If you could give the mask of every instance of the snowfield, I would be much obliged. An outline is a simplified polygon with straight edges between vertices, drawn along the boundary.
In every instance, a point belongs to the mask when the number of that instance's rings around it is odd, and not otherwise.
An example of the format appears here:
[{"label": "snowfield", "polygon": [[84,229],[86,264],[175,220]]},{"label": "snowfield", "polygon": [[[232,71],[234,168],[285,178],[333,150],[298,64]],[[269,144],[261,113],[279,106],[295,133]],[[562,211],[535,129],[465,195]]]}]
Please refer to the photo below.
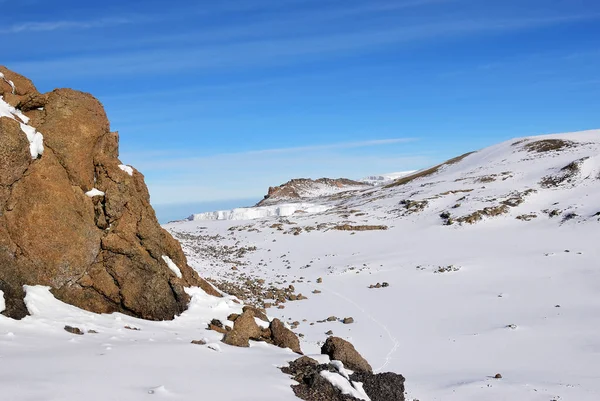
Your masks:
[{"label": "snowfield", "polygon": [[[598,240],[600,229],[600,130],[579,133],[526,138],[495,145],[438,168],[433,172],[419,171],[416,178],[401,185],[377,187],[322,202],[329,210],[319,214],[241,221],[211,221],[174,223],[166,226],[182,243],[192,266],[202,275],[242,286],[247,279],[285,287],[290,285],[309,299],[283,303],[284,309],[268,308],[273,316],[301,322],[295,331],[304,334],[302,348],[309,353],[317,353],[328,331],[351,341],[378,372],[393,371],[406,375],[407,399],[455,401],[482,400],[591,401],[600,399],[600,273]],[[353,324],[341,324],[343,317],[353,317]],[[235,259],[238,249],[252,250]],[[331,316],[337,317],[335,321],[319,323]],[[378,288],[368,288],[379,283],[389,284]]]},{"label": "snowfield", "polygon": [[[320,197],[305,204],[286,204],[196,215],[193,219],[164,225],[182,244],[190,265],[220,288],[234,291],[248,302],[268,306],[267,314],[289,323],[301,337],[302,351],[310,356],[319,353],[329,331],[352,342],[377,372],[393,371],[406,376],[407,400],[485,401],[596,401],[600,399],[600,251],[600,130],[577,133],[524,138],[499,144],[380,186]],[[242,311],[234,297],[214,298],[197,289],[188,289],[192,299],[189,310],[171,322],[148,322],[120,314],[96,315],[56,301],[46,287],[27,287],[26,303],[31,315],[19,322],[0,315],[0,378],[3,400],[143,400],[152,399],[295,400],[290,379],[276,368],[298,357],[292,351],[253,341],[250,348],[235,348],[219,342],[222,336],[205,328],[213,317],[227,323],[226,316]],[[343,389],[364,398],[359,389],[347,387],[342,366],[338,374],[327,378]],[[65,332],[64,325],[80,328],[84,336]],[[190,344],[205,338],[206,345]]]}]

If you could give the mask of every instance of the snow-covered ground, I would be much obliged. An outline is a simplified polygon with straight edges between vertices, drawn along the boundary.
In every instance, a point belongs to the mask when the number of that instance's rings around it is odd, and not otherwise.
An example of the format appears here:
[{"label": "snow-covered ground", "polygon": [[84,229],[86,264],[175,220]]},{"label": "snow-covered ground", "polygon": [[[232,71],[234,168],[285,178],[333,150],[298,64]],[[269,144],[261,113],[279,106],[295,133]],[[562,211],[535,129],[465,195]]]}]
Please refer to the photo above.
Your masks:
[{"label": "snow-covered ground", "polygon": [[[205,277],[224,278],[234,283],[253,279],[284,287],[290,284],[309,299],[286,303],[283,309],[268,308],[270,314],[301,323],[295,331],[303,334],[303,350],[316,353],[329,331],[352,341],[377,371],[394,371],[405,375],[409,397],[421,400],[528,400],[537,401],[562,400],[591,401],[600,399],[600,273],[598,240],[600,229],[600,130],[581,133],[536,137],[506,142],[467,156],[461,161],[440,167],[436,172],[399,186],[373,188],[323,202],[329,209],[322,214],[298,215],[284,219],[274,217],[242,222],[214,221],[173,223],[166,227],[182,240],[192,265]],[[203,247],[218,247],[256,249],[233,261],[205,253]],[[566,140],[564,148],[545,151],[538,140]],[[354,318],[354,324],[342,324],[339,320],[317,323],[330,316]],[[389,286],[373,289],[368,286],[386,282]],[[357,226],[370,226],[361,231],[350,231]],[[334,229],[345,224],[346,230]]]},{"label": "snow-covered ground", "polygon": [[[8,401],[30,400],[35,401],[89,401],[186,400],[200,400],[218,397],[225,400],[296,400],[289,386],[293,382],[276,368],[296,358],[293,352],[262,343],[252,343],[252,347],[243,349],[228,346],[220,342],[222,335],[204,329],[213,317],[225,321],[230,313],[241,311],[241,305],[234,303],[230,297],[220,298],[212,297],[197,289],[189,290],[193,296],[189,310],[171,322],[149,322],[120,314],[104,315],[89,313],[57,301],[45,286],[27,288],[26,303],[32,315],[18,322],[0,315],[0,381],[2,388],[0,399]],[[75,335],[64,330],[65,325],[80,328],[85,334]],[[207,345],[194,345],[191,340],[206,340]]]},{"label": "snow-covered ground", "polygon": [[[329,331],[352,342],[377,372],[392,371],[405,375],[408,399],[455,401],[485,400],[592,401],[600,400],[600,246],[600,131],[513,140],[488,148],[398,186],[381,186],[319,198],[320,212],[262,216],[241,221],[207,219],[172,223],[165,226],[181,241],[192,266],[204,276],[243,287],[249,283],[284,288],[291,286],[309,299],[282,303],[267,310],[270,316],[298,324],[295,331],[302,334],[301,345],[306,354],[317,354]],[[26,303],[32,315],[19,322],[0,316],[0,400],[128,400],[157,399],[294,400],[292,381],[277,369],[297,355],[263,343],[252,343],[250,348],[234,348],[219,342],[221,335],[204,329],[209,321],[242,309],[231,297],[215,298],[190,288],[193,299],[189,310],[172,322],[148,322],[121,315],[95,315],[58,302],[44,287],[28,287]],[[74,336],[63,329],[66,324],[82,329],[87,334]],[[563,140],[540,146],[540,140]],[[207,345],[190,344],[206,337]],[[351,325],[339,321],[352,316]],[[276,302],[265,297],[256,302]]]}]

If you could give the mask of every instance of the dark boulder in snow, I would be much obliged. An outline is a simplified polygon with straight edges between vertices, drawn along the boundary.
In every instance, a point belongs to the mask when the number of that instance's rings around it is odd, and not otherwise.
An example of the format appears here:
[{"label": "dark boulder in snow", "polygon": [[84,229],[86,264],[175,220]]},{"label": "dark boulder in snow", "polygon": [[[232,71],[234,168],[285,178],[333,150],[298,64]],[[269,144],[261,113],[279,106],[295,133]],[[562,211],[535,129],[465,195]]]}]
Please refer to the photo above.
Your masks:
[{"label": "dark boulder in snow", "polygon": [[[112,131],[101,103],[89,94],[67,89],[59,89],[44,95],[38,93],[31,81],[1,66],[0,95],[4,96],[3,107],[7,109],[7,103],[16,108],[11,116],[0,118],[0,288],[6,299],[5,315],[20,319],[28,313],[23,300],[23,285],[47,285],[58,299],[87,310],[100,313],[120,312],[145,319],[160,320],[171,319],[186,309],[189,299],[183,287],[199,286],[212,295],[219,294],[190,268],[178,242],[159,226],[149,200],[149,194],[142,174],[120,162],[118,158],[118,134]],[[43,134],[43,154],[30,153],[28,138],[21,122]],[[14,92],[8,82],[14,83]]]},{"label": "dark boulder in snow", "polygon": [[282,348],[289,348],[293,351],[299,354],[302,354],[298,337],[297,338],[296,334],[289,329],[285,327],[283,323],[278,319],[273,319],[269,327],[271,331],[272,335],[272,340],[274,344]]},{"label": "dark boulder in snow", "polygon": [[294,361],[290,362],[288,366],[281,369],[283,373],[291,375],[298,384],[292,385],[292,389],[298,398],[308,401],[348,401],[363,400],[367,397],[372,401],[405,401],[404,389],[404,376],[393,373],[385,373],[375,374],[367,372],[358,372],[348,375],[349,372],[338,363],[319,364],[315,359],[304,356]]},{"label": "dark boulder in snow", "polygon": [[368,362],[362,357],[351,343],[338,337],[329,337],[321,348],[321,353],[328,355],[331,359],[340,361],[349,369],[359,372],[372,372],[372,368]]}]

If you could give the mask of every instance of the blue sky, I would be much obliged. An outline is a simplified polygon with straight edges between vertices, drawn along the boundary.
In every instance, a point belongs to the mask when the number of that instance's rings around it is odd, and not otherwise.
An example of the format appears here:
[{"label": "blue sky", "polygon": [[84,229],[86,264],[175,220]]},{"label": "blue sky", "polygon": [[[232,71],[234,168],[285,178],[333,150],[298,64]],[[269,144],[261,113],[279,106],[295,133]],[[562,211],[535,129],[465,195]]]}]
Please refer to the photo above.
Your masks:
[{"label": "blue sky", "polygon": [[21,0],[17,2],[0,1],[0,42],[3,48],[1,63],[33,79],[41,91],[66,86],[93,93],[106,107],[113,129],[121,133],[121,159],[144,173],[159,214],[189,214],[203,208],[248,203],[259,199],[269,187],[295,177],[340,177],[359,178],[366,175],[420,168],[465,152],[517,136],[600,128],[600,3],[596,0],[336,0],[106,1],[100,2]]}]

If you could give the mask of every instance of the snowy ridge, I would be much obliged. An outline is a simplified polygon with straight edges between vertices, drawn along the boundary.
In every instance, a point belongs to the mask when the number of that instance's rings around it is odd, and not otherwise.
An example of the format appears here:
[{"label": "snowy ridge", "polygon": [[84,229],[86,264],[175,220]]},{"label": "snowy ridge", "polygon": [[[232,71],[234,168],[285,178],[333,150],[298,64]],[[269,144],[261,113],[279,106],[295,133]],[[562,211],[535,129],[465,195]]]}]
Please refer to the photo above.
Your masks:
[{"label": "snowy ridge", "polygon": [[193,221],[206,220],[251,220],[269,217],[284,217],[302,213],[310,214],[323,212],[329,209],[327,206],[307,203],[293,203],[289,204],[282,204],[270,206],[263,206],[247,208],[238,208],[230,210],[226,210],[194,214],[187,219]]},{"label": "snowy ridge", "polygon": [[385,174],[381,175],[376,175],[365,177],[359,181],[367,184],[374,185],[385,185],[399,178],[407,176],[412,174],[416,172],[416,170],[412,170],[410,171],[398,172]]}]

